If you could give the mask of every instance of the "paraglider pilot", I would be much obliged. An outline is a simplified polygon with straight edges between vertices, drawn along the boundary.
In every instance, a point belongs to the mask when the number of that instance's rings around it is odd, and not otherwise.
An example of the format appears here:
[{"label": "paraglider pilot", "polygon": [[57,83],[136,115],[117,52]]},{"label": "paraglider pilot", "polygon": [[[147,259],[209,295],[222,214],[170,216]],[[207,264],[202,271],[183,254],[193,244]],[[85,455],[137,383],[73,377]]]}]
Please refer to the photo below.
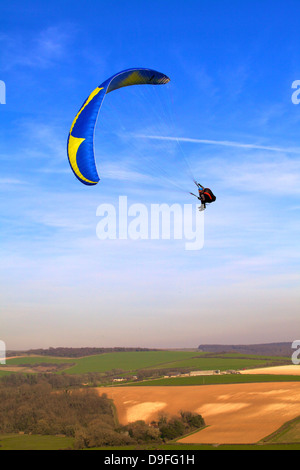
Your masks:
[{"label": "paraglider pilot", "polygon": [[206,188],[204,187],[200,184],[195,181],[194,181],[198,189],[198,192],[199,196],[194,195],[196,194],[190,193],[190,194],[198,198],[201,202],[201,206],[199,207],[199,211],[204,211],[206,208],[206,204],[214,202],[216,199],[215,195],[212,192],[209,188]]}]

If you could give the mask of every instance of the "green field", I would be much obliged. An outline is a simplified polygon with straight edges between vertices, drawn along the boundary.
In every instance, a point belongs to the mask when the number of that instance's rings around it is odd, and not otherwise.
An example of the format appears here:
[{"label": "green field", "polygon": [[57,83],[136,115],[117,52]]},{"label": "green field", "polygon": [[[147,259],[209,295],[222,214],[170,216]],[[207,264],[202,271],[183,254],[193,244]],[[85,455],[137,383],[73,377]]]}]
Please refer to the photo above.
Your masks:
[{"label": "green field", "polygon": [[[278,442],[276,443],[270,443],[251,445],[253,444],[245,445],[201,445],[165,444],[159,444],[154,446],[139,446],[94,448],[92,450],[114,451],[121,450],[127,451],[134,450],[147,450],[145,451],[162,450],[176,451],[187,450],[193,451],[208,450],[300,450],[300,443],[288,444]],[[72,449],[74,440],[70,438],[59,436],[25,435],[19,434],[10,434],[6,435],[0,435],[0,450],[59,450]]]},{"label": "green field", "polygon": [[68,369],[68,373],[80,374],[88,372],[106,372],[114,369],[132,372],[142,369],[151,368],[173,367],[177,367],[177,362],[184,360],[182,359],[189,360],[195,355],[195,352],[171,351],[139,351],[135,352],[121,352],[107,353],[95,356],[84,357],[76,360],[76,365]]},{"label": "green field", "polygon": [[300,444],[300,417],[286,423],[282,426],[279,429],[269,436],[262,440],[262,443],[280,444],[291,443]]},{"label": "green field", "polygon": [[[183,386],[202,385],[225,384],[250,383],[267,382],[291,382],[300,381],[300,376],[274,375],[265,375],[229,374],[227,375],[197,376],[193,377],[179,377],[148,380],[141,382],[135,382],[129,383],[125,386]],[[118,386],[124,386],[123,384]]]},{"label": "green field", "polygon": [[5,435],[0,435],[0,450],[54,450],[73,449],[73,440],[72,438],[57,436],[31,435],[25,434],[9,434]]},{"label": "green field", "polygon": [[248,356],[238,354],[222,355],[212,357],[206,353],[200,353],[196,351],[143,351],[117,352],[107,353],[79,358],[68,358],[44,356],[29,356],[27,357],[7,359],[7,367],[24,364],[33,365],[44,363],[53,364],[70,364],[70,367],[65,368],[64,372],[70,374],[83,374],[91,372],[105,373],[112,371],[117,371],[120,373],[133,373],[139,370],[146,369],[174,369],[197,370],[238,370],[265,366],[271,363],[281,364],[289,362],[287,358],[262,357]]},{"label": "green field", "polygon": [[77,361],[74,359],[59,357],[60,358],[49,356],[23,356],[25,357],[7,358],[6,361],[6,365],[9,366],[15,366],[25,364],[31,365],[36,364],[48,363],[51,364],[61,364],[70,363],[71,366],[73,364]]}]

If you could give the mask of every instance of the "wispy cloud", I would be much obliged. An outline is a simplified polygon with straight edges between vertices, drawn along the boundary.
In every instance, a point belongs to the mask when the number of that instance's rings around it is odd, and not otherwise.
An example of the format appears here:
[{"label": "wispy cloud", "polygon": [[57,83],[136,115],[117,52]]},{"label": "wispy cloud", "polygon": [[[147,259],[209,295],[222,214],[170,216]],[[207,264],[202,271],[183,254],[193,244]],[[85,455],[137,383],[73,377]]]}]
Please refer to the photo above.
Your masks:
[{"label": "wispy cloud", "polygon": [[287,147],[283,148],[283,147],[272,146],[262,145],[250,143],[244,143],[231,141],[203,139],[182,137],[166,136],[151,135],[139,134],[135,134],[134,137],[155,140],[168,141],[185,142],[190,143],[212,145],[230,147],[247,149],[268,150],[266,151],[285,153],[291,153],[300,154],[300,148]]},{"label": "wispy cloud", "polygon": [[[232,160],[228,157],[221,159],[212,159],[206,163],[206,173],[210,179],[217,179],[219,185],[221,181],[225,188],[230,188],[240,192],[250,191],[254,197],[256,192],[258,196],[264,194],[265,198],[267,194],[271,197],[275,197],[285,200],[286,195],[299,196],[300,192],[300,164],[298,159],[289,158],[286,156],[278,155],[270,161],[270,157],[259,151],[256,157],[252,151],[248,157],[242,158],[238,161]],[[195,165],[195,172],[201,166]],[[295,206],[297,201],[293,200]]]},{"label": "wispy cloud", "polygon": [[12,36],[8,34],[0,36],[0,43],[2,43],[3,59],[3,68],[6,70],[19,66],[45,68],[55,65],[60,60],[65,57],[73,34],[73,27],[69,25],[55,25],[42,30],[34,37],[25,38],[17,35]]},{"label": "wispy cloud", "polygon": [[6,177],[8,178],[0,178],[0,191],[2,185],[16,185],[27,184],[27,182],[19,180],[20,179],[10,178]]},{"label": "wispy cloud", "polygon": [[133,181],[133,182],[137,181],[141,181],[150,183],[153,182],[153,178],[150,176],[145,174],[138,171],[133,170],[126,166],[123,161],[121,166],[119,162],[118,164],[111,164],[105,163],[101,165],[101,172],[106,178],[116,180]]}]

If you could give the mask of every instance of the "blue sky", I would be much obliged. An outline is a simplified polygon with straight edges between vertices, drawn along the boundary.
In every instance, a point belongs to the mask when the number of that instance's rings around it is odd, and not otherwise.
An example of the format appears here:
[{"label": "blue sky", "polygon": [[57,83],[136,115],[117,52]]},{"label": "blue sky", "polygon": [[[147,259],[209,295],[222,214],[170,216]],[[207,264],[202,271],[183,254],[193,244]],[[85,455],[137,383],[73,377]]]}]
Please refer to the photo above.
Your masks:
[{"label": "blue sky", "polygon": [[[6,83],[6,104],[0,104],[0,188],[1,254],[0,277],[1,314],[0,337],[10,349],[57,346],[101,346],[196,347],[201,343],[253,343],[296,340],[299,321],[300,107],[291,102],[293,80],[300,80],[299,44],[300,34],[297,1],[173,0],[145,2],[131,0],[123,1],[52,2],[12,1],[0,4],[0,79]],[[127,195],[129,204],[173,203],[186,204],[193,202],[187,192],[194,191],[189,169],[201,183],[212,188],[218,199],[205,213],[205,242],[202,251],[185,251],[183,240],[98,240],[96,208],[103,203],[118,204],[119,195]],[[66,142],[71,123],[80,106],[93,89],[114,73],[130,67],[149,67],[167,74],[171,79],[170,84],[160,87],[131,87],[111,93],[105,99],[97,125],[95,139],[97,166],[102,181],[92,188],[80,184],[69,168],[66,152]]]}]

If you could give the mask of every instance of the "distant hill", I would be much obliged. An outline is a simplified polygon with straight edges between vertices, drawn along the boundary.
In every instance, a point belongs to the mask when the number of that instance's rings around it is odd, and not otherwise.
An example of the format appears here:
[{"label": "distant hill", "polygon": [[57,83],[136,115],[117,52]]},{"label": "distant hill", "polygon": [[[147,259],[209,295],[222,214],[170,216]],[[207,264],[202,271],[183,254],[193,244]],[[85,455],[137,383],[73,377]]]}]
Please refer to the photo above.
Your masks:
[{"label": "distant hill", "polygon": [[235,353],[248,354],[259,355],[272,356],[291,357],[293,351],[291,347],[291,343],[283,342],[281,343],[253,344],[247,345],[223,345],[217,344],[199,345],[198,350],[202,352],[221,353]]}]

